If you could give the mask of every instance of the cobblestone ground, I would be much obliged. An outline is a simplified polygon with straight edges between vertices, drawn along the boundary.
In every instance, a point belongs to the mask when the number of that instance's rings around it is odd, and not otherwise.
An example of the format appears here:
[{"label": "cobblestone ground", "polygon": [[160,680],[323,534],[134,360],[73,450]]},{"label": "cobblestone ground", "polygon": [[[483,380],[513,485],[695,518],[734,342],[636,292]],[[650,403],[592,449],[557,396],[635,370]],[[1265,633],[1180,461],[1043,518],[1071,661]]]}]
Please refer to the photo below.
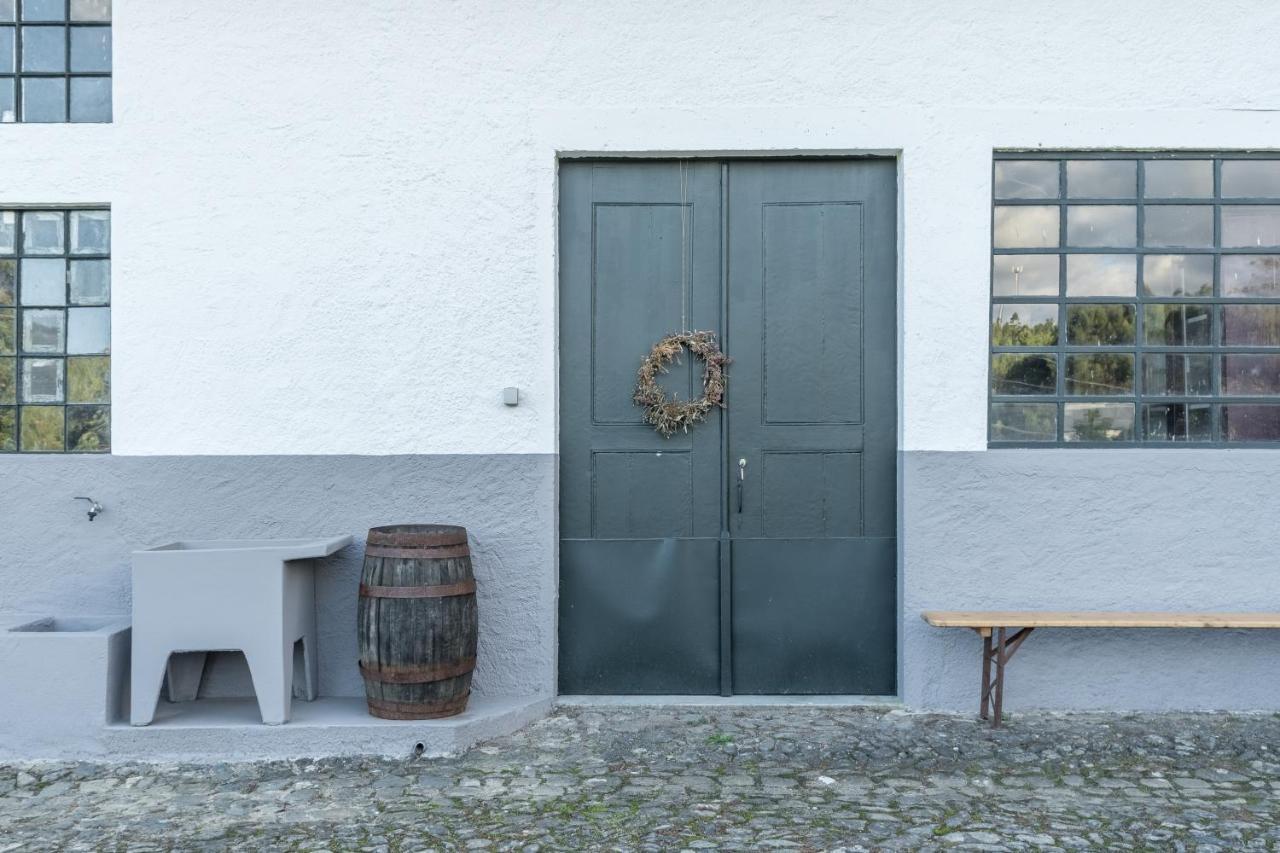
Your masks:
[{"label": "cobblestone ground", "polygon": [[1091,716],[1017,715],[1003,731],[992,732],[969,719],[864,709],[564,709],[510,737],[488,742],[457,758],[394,761],[338,760],[192,766],[53,764],[0,766],[0,853],[23,850],[352,850],[771,849],[1277,849],[1280,840],[1280,715]]}]

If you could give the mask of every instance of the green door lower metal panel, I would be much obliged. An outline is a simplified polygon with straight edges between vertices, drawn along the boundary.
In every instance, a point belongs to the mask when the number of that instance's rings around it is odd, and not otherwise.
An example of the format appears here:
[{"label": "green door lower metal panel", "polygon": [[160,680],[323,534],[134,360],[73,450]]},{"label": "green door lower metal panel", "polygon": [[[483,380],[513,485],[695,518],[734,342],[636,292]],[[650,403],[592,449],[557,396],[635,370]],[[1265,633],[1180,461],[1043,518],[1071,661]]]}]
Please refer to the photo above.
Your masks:
[{"label": "green door lower metal panel", "polygon": [[560,690],[564,693],[593,694],[712,694],[719,690],[719,541],[702,539],[658,539],[650,540],[561,540],[561,622]]},{"label": "green door lower metal panel", "polygon": [[897,658],[889,652],[896,644],[896,543],[892,538],[851,539],[738,539],[733,541],[732,595],[733,690],[740,694],[840,694],[887,695],[895,692]]}]

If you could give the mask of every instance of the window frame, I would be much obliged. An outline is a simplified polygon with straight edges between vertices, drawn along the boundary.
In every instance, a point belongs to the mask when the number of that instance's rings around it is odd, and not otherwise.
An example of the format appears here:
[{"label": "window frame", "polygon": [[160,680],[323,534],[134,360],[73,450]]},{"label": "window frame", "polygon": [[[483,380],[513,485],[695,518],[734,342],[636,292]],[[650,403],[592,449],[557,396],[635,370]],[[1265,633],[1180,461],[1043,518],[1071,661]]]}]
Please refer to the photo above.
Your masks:
[{"label": "window frame", "polygon": [[[14,0],[14,15],[12,20],[0,20],[0,28],[11,30],[13,35],[13,71],[0,71],[0,83],[12,86],[14,120],[4,124],[109,124],[114,122],[114,49],[111,56],[110,67],[107,71],[73,71],[71,67],[73,34],[76,29],[106,29],[109,45],[114,43],[114,8],[109,19],[104,21],[79,21],[71,19],[72,0],[62,0],[63,16],[59,21],[39,20],[27,21],[23,19],[24,7],[23,0]],[[63,71],[27,71],[23,69],[24,31],[29,28],[55,29],[63,31]],[[64,118],[60,121],[28,121],[25,116],[23,92],[25,81],[34,79],[49,80],[62,80],[64,85],[63,100]],[[109,115],[106,119],[78,120],[72,118],[72,83],[73,79],[104,79],[108,81]]]},{"label": "window frame", "polygon": [[[1223,197],[1222,164],[1239,160],[1280,161],[1280,151],[1182,150],[1053,150],[997,149],[992,156],[987,318],[987,447],[992,448],[1280,448],[1280,440],[1227,440],[1224,430],[1223,406],[1275,404],[1280,415],[1280,392],[1270,395],[1223,395],[1223,356],[1261,354],[1280,357],[1280,346],[1224,345],[1223,306],[1246,305],[1280,305],[1280,289],[1275,296],[1222,296],[1222,259],[1239,255],[1280,256],[1280,246],[1222,247],[1222,208],[1232,206],[1280,206],[1280,196]],[[1067,237],[1069,205],[1115,205],[1136,207],[1135,245],[1122,247],[1070,246]],[[1071,255],[1122,255],[1136,258],[1135,293],[1121,296],[1068,296],[1067,263]],[[1193,205],[1212,208],[1212,247],[1161,247],[1145,245],[1145,216],[1147,207]],[[1154,255],[1200,255],[1212,257],[1212,288],[1209,295],[1154,296],[1144,293],[1144,258]],[[1211,389],[1206,395],[1177,394],[1149,395],[1143,385],[1143,356],[1147,354],[1210,355]],[[1134,305],[1134,343],[1111,346],[1068,344],[1068,308],[1083,304]],[[1132,393],[1113,395],[1067,394],[1067,356],[1106,353],[1133,354]],[[1058,340],[1054,346],[996,346],[993,316],[999,305],[1032,303],[1057,306]],[[1211,316],[1210,343],[1174,346],[1144,343],[1147,305],[1207,305]],[[996,243],[996,210],[1008,206],[1052,206],[1058,208],[1058,245],[1044,248],[997,248]],[[1052,296],[996,296],[997,259],[1003,255],[1046,255],[1058,258],[1058,292]],[[1133,438],[1126,440],[1090,441],[1067,440],[1066,405],[1072,403],[1119,403],[1133,406]],[[1053,394],[995,394],[994,358],[1000,354],[1054,353],[1056,369]],[[1117,198],[1070,197],[1066,161],[1130,161],[1136,164],[1134,195]],[[1145,198],[1147,161],[1208,160],[1212,163],[1212,196]],[[1000,403],[1051,404],[1056,407],[1056,434],[1052,441],[994,439],[993,407]],[[1162,404],[1209,405],[1212,435],[1208,440],[1147,438],[1143,406]],[[1053,198],[997,198],[996,167],[1003,161],[1055,161],[1058,166],[1058,195]]]},{"label": "window frame", "polygon": [[[102,308],[108,312],[108,330],[111,331],[114,281],[110,282],[106,302],[77,305],[71,300],[71,261],[106,261],[109,277],[112,263],[111,206],[106,204],[55,204],[0,205],[0,213],[14,213],[14,250],[12,254],[0,254],[0,260],[14,262],[14,304],[0,306],[14,311],[14,352],[1,358],[12,358],[14,365],[14,402],[0,404],[0,410],[12,411],[14,420],[14,445],[12,449],[0,448],[0,458],[7,456],[105,456],[114,453],[114,405],[111,392],[114,369],[113,344],[109,341],[105,353],[70,353],[70,311],[74,308]],[[64,273],[64,304],[51,307],[64,313],[62,352],[45,354],[27,352],[24,348],[23,314],[27,311],[51,310],[44,306],[24,306],[22,298],[22,260],[62,260]],[[53,358],[62,361],[63,391],[61,402],[27,403],[23,401],[23,362],[32,358]],[[40,449],[28,450],[22,447],[22,409],[29,407],[57,407],[63,410],[63,445],[59,450]],[[70,402],[70,358],[108,358],[106,402]],[[77,408],[107,408],[107,445],[105,449],[84,450],[68,448],[68,411]],[[58,254],[27,254],[24,247],[25,231],[24,215],[30,213],[57,213],[62,216],[63,248]],[[79,212],[99,212],[108,214],[108,246],[106,253],[92,252],[72,252],[71,214]]]}]

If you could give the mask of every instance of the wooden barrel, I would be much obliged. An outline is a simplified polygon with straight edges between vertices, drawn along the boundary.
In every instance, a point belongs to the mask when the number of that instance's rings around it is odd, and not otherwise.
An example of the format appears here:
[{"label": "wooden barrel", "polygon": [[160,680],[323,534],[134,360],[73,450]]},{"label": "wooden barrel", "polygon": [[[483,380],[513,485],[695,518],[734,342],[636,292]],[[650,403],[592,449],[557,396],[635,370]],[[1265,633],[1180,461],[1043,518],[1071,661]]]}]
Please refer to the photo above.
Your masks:
[{"label": "wooden barrel", "polygon": [[446,525],[392,525],[369,530],[358,600],[359,665],[364,680],[370,714],[385,719],[424,719],[451,716],[466,710],[477,651],[478,612],[466,528]]}]

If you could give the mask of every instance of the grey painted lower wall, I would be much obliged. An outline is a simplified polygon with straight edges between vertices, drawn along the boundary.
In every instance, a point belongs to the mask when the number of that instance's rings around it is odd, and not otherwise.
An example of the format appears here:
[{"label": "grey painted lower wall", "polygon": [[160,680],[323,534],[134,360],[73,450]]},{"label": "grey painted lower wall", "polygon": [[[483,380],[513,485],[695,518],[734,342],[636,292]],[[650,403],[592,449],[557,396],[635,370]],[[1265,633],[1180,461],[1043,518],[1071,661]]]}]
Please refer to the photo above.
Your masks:
[{"label": "grey painted lower wall", "polygon": [[[1280,609],[1279,452],[1218,450],[1050,451],[1012,450],[969,453],[911,452],[902,456],[903,700],[909,707],[973,711],[978,699],[978,639],[969,631],[932,629],[918,618],[929,608]],[[549,454],[369,457],[0,457],[0,614],[128,613],[130,551],[176,539],[362,533],[372,525],[414,520],[460,522],[472,533],[483,623],[475,690],[486,696],[549,695],[555,686],[555,457]],[[1009,708],[1280,709],[1280,632],[1073,632],[1045,630],[1030,637],[1010,669]],[[354,615],[361,546],[321,565],[318,584],[322,694],[358,697],[363,691],[355,666]],[[248,694],[243,663],[225,656],[210,673],[209,694]],[[97,497],[107,510],[91,524],[73,495]]]},{"label": "grey painted lower wall", "polygon": [[[903,461],[903,700],[911,707],[976,711],[979,680],[979,639],[969,630],[929,628],[918,616],[923,609],[980,609],[1280,610],[1280,453],[1266,450],[1147,450],[1009,450],[966,453],[906,452]],[[1009,668],[1005,707],[1073,709],[1280,709],[1280,631],[1044,631],[1031,635]]]},{"label": "grey painted lower wall", "polygon": [[[294,537],[312,534],[353,533],[358,543],[319,565],[317,581],[321,695],[361,696],[364,690],[356,667],[355,610],[364,534],[371,525],[417,521],[458,523],[471,534],[481,617],[481,639],[474,691],[485,696],[552,695],[555,683],[555,455],[425,455],[415,456],[98,457],[0,456],[0,614],[127,614],[130,609],[130,552],[178,539],[207,538]],[[242,657],[221,655],[210,665],[204,695],[250,695],[251,689]],[[106,511],[91,523],[76,495],[92,495]]]}]

